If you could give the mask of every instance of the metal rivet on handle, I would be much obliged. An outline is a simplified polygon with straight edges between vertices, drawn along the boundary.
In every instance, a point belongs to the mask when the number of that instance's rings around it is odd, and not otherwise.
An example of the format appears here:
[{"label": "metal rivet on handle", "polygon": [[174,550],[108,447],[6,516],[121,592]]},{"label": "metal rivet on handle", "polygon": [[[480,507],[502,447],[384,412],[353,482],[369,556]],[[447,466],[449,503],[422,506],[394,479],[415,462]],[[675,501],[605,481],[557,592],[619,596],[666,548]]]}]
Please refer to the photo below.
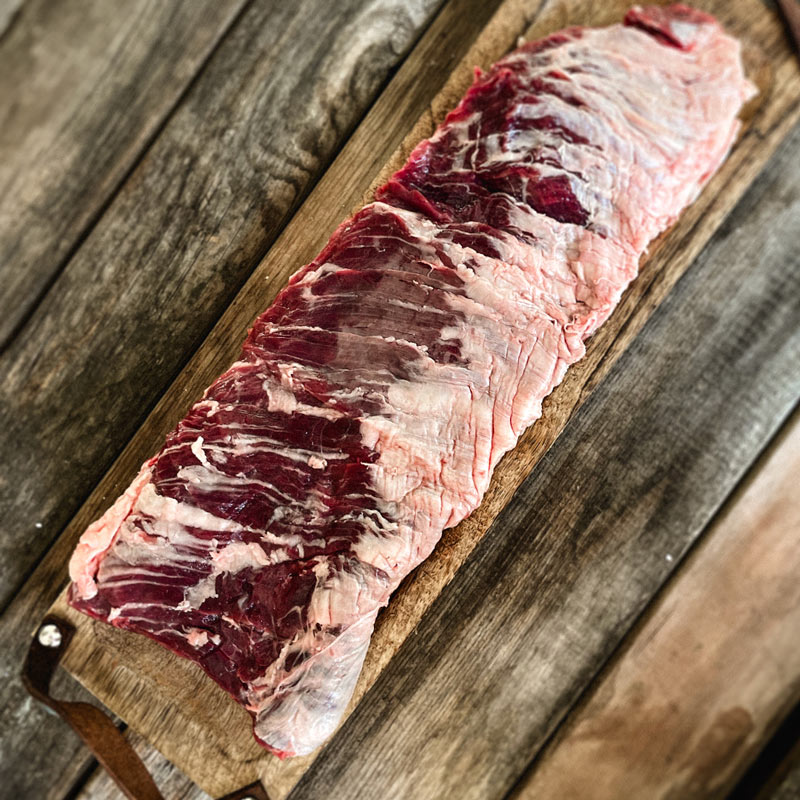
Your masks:
[{"label": "metal rivet on handle", "polygon": [[56,648],[60,646],[62,641],[62,634],[58,626],[52,623],[47,623],[40,628],[37,636],[39,643],[48,648]]}]

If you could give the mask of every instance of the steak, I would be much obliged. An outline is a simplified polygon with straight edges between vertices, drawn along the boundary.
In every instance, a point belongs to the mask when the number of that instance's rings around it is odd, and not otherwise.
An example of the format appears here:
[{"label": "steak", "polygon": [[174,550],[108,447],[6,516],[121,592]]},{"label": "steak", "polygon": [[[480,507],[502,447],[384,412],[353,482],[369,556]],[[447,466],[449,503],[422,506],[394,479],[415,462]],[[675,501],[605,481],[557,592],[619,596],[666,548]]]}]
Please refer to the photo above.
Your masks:
[{"label": "steak", "polygon": [[738,46],[709,15],[679,6],[630,10],[623,24],[601,29],[570,28],[525,45],[477,76],[459,105],[364,208],[340,226],[316,260],[300,269],[250,330],[238,361],[214,382],[109,511],[85,532],[72,558],[70,601],[76,608],[111,625],[145,634],[195,663],[251,712],[258,742],[280,756],[311,753],[334,731],[354,690],[377,614],[402,579],[431,553],[445,528],[455,525],[479,506],[497,462],[541,414],[543,400],[584,353],[586,341],[615,308],[649,242],[672,223],[723,161],[738,131],[737,111],[755,89],[744,79]]}]

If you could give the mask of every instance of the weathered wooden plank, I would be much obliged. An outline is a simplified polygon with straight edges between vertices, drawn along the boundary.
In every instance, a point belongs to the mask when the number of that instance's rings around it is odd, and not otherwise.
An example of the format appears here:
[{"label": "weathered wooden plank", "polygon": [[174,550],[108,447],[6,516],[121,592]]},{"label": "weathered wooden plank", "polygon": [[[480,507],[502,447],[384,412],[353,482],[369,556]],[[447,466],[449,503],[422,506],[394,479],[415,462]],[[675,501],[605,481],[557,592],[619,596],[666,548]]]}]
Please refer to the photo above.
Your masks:
[{"label": "weathered wooden plank", "polygon": [[[223,307],[369,103],[382,82],[435,10],[434,1],[353,0],[324,7],[310,1],[301,3],[258,3],[239,19],[160,136],[31,320],[24,344],[16,343],[1,361],[0,500],[3,534],[0,544],[0,601],[14,600],[2,616],[0,660],[0,740],[0,785],[22,798],[87,766],[85,752],[60,723],[30,702],[16,678],[33,624],[56,596],[74,539],[63,539],[18,593],[13,591],[119,450],[159,393]],[[412,90],[415,74],[407,74],[402,88],[413,102],[425,107],[445,76],[432,71],[429,85]],[[476,0],[460,6],[479,22],[492,8]],[[442,55],[443,68],[461,52],[458,39],[445,40],[453,55]]]},{"label": "weathered wooden plank", "polygon": [[701,531],[800,398],[800,284],[795,243],[800,232],[800,128],[777,158],[594,393],[521,489],[350,718],[293,792],[293,800],[327,797],[503,798]]},{"label": "weathered wooden plank", "polygon": [[[544,418],[526,435],[512,457],[505,460],[481,509],[463,525],[447,534],[434,556],[401,588],[380,621],[354,701],[361,697],[488,528],[489,524],[563,427],[565,422],[618,357],[716,228],[798,116],[797,66],[784,41],[781,23],[757,3],[739,6],[738,17],[730,19],[727,4],[709,4],[745,42],[750,72],[762,87],[761,105],[750,110],[750,126],[721,173],[670,235],[660,240],[625,301],[591,344],[586,360],[577,366],[549,400]],[[237,775],[246,781],[259,756],[252,742],[231,732],[248,730],[247,717],[207,682],[198,681],[195,668],[144,640],[74,617],[83,630],[92,632],[68,656],[67,666],[197,780],[217,793],[226,790]],[[333,224],[315,236],[309,234],[315,220],[326,219],[333,205],[365,177],[364,154],[373,148],[383,118],[370,115],[282,236],[196,356],[165,397],[69,529],[75,536],[99,509],[103,494],[111,497],[124,487],[143,458],[158,446],[158,441],[203,387],[232,360],[247,324],[268,302],[296,264],[312,257]],[[509,47],[528,22],[526,3],[507,2],[411,135],[389,162],[393,166],[457,99],[469,81],[472,63],[488,63]],[[624,8],[590,3],[541,5],[531,34],[542,33],[571,22],[594,23],[621,18]],[[262,758],[261,774],[274,794],[285,793],[312,759],[296,759],[281,765]],[[171,712],[156,719],[137,700],[145,688],[147,696],[159,696]],[[208,749],[185,748],[186,738],[176,734],[194,726]],[[109,655],[125,666],[127,674],[113,668]],[[773,54],[769,65],[760,58],[766,49]],[[336,206],[337,222],[349,208]],[[278,284],[265,285],[265,275]],[[216,740],[224,730],[224,746]]]},{"label": "weathered wooden plank", "polygon": [[0,543],[0,609],[88,493],[216,319],[365,110],[389,72],[423,28],[440,0],[353,0],[327,5],[324,14],[313,0],[296,3],[258,2],[241,16],[169,122],[35,312],[25,329],[0,359],[0,459],[0,517],[5,534]]},{"label": "weathered wooden plank", "polygon": [[782,719],[800,697],[800,580],[800,497],[796,492],[800,469],[800,417],[798,413],[754,469],[661,595],[576,711],[566,721],[514,795],[516,800],[541,797],[644,798],[705,798],[726,796]]},{"label": "weathered wooden plank", "polygon": [[5,347],[12,336],[148,144],[244,4],[244,0],[159,2],[155,0],[61,0],[31,0],[18,10],[15,22],[0,44],[0,236],[0,348]]}]

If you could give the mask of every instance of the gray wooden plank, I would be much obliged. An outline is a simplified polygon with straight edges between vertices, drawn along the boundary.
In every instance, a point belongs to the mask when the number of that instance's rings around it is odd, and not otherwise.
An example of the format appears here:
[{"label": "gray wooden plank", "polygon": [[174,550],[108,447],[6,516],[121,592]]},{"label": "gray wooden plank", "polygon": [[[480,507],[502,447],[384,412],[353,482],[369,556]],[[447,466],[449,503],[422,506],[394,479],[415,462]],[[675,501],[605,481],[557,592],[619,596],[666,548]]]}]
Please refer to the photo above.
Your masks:
[{"label": "gray wooden plank", "polygon": [[796,248],[800,227],[800,129],[796,129],[768,168],[551,449],[351,717],[292,794],[294,800],[339,796],[367,798],[499,798],[506,794],[634,622],[800,398],[800,278]]},{"label": "gray wooden plank", "polygon": [[558,729],[514,791],[513,800],[591,796],[592,800],[628,798],[699,800],[725,797],[752,800],[780,760],[784,726],[797,729],[800,715],[786,717],[800,698],[800,580],[800,497],[796,491],[800,469],[800,409],[785,424],[693,548]]},{"label": "gray wooden plank", "polygon": [[389,74],[435,11],[440,0],[348,0],[321,8],[312,0],[288,4],[275,1],[254,3],[237,21],[158,138],[36,310],[23,332],[0,359],[0,460],[0,513],[4,535],[0,543],[0,607],[4,606],[22,580],[104,472],[191,352],[195,349],[339,147]]},{"label": "gray wooden plank", "polygon": [[[0,348],[5,347],[69,255],[163,123],[243,5],[246,0],[179,0],[169,3],[147,0],[31,0],[17,10],[12,25],[0,42],[0,216]],[[0,31],[15,11],[14,4],[0,6]]]}]

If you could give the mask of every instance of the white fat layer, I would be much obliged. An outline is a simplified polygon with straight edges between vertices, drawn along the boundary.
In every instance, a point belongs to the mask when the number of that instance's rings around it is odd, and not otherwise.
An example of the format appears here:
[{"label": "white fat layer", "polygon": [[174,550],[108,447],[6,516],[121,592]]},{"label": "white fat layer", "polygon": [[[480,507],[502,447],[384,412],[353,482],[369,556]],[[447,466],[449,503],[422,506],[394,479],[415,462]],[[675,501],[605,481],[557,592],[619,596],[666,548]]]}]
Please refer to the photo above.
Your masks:
[{"label": "white fat layer", "polygon": [[169,541],[179,540],[187,537],[187,528],[191,527],[207,531],[226,532],[241,530],[242,526],[231,520],[218,517],[189,503],[183,503],[157,493],[155,487],[148,483],[141,492],[135,510],[138,514],[154,519],[154,531]]},{"label": "white fat layer", "polygon": [[203,443],[204,441],[202,436],[198,436],[196,440],[191,444],[191,449],[193,453],[204,467],[211,468],[211,465],[207,458],[203,449]]},{"label": "white fat layer", "polygon": [[[287,414],[299,413],[310,416],[316,416],[332,420],[339,419],[344,415],[340,412],[329,408],[313,406],[299,402],[291,390],[283,385],[277,385],[270,380],[265,380],[263,386],[267,399],[269,412],[281,412]],[[285,373],[284,380],[291,386],[291,376]]]},{"label": "white fat layer", "polygon": [[100,561],[112,545],[123,522],[130,514],[140,494],[150,478],[152,459],[143,465],[134,481],[100,519],[95,522],[84,532],[78,545],[70,560],[69,569],[70,578],[73,582],[78,596],[82,599],[90,599],[96,595],[98,590],[95,579]]},{"label": "white fat layer", "polygon": [[204,630],[196,628],[190,628],[186,635],[186,639],[190,645],[196,648],[200,648],[206,645],[209,640],[208,632]]}]

